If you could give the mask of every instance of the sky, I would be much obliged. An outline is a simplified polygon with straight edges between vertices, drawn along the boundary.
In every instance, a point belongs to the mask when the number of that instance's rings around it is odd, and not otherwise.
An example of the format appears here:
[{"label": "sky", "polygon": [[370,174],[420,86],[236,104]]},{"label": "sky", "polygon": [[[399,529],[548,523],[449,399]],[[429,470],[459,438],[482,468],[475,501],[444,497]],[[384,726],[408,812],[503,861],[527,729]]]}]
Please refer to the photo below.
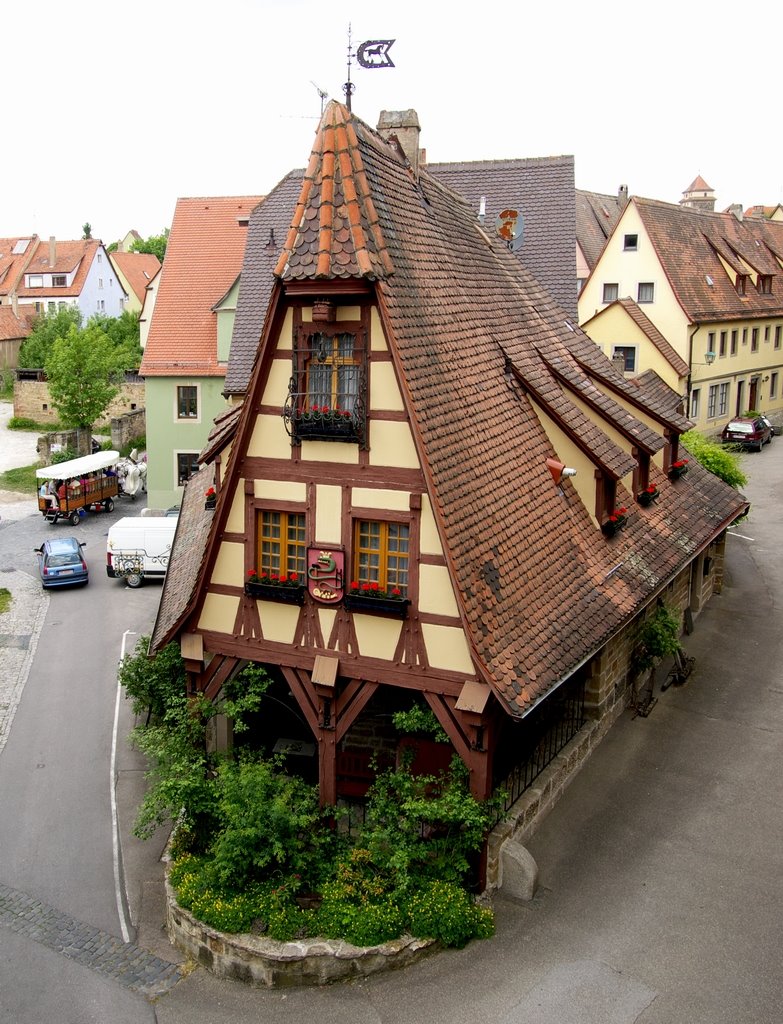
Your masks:
[{"label": "sky", "polygon": [[614,195],[625,184],[631,194],[677,203],[698,174],[715,190],[717,208],[783,203],[783,145],[776,116],[780,64],[769,31],[779,17],[770,0],[760,0],[743,21],[741,9],[727,7],[735,22],[700,0],[661,0],[653,5],[597,0],[591,4],[493,0],[469,5],[427,0],[187,0],[158,0],[157,4],[123,4],[101,0],[39,0],[8,5],[3,13],[6,110],[0,197],[0,238],[31,234],[76,240],[86,221],[107,245],[134,229],[146,238],[171,225],[177,197],[264,195],[291,169],[306,166],[321,111],[321,91],[343,102],[350,39],[354,50],[365,40],[392,39],[392,68],[368,70],[352,64],[353,112],[374,128],[381,110],[416,109],[421,127],[420,142],[431,162],[573,155],[576,187]]}]

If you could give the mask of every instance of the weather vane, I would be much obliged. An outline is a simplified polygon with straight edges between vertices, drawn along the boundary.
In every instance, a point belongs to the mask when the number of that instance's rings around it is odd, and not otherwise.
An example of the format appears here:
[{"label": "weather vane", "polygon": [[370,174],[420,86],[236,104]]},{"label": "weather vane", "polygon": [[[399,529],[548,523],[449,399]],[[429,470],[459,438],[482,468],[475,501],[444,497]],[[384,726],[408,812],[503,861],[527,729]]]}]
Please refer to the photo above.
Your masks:
[{"label": "weather vane", "polygon": [[395,40],[368,40],[359,45],[355,53],[352,48],[351,35],[351,26],[349,23],[348,32],[347,82],[342,86],[346,97],[346,104],[349,111],[351,110],[351,97],[356,87],[351,81],[351,68],[354,55],[359,66],[367,69],[396,67],[389,55],[389,51]]}]

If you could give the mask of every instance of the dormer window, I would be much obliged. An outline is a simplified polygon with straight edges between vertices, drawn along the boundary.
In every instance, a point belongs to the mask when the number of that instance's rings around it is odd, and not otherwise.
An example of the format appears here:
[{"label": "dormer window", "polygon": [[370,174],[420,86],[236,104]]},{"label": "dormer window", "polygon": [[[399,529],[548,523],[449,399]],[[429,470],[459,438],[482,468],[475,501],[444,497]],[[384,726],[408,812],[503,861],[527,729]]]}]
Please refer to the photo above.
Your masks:
[{"label": "dormer window", "polygon": [[746,290],[747,280],[748,275],[742,274],[738,274],[736,280],[736,290],[738,295],[743,296],[746,294]]},{"label": "dormer window", "polygon": [[289,387],[289,395],[283,411],[286,427],[295,445],[307,440],[342,441],[364,444],[366,434],[366,332],[355,324],[331,323],[320,321],[304,325],[297,330],[293,358],[293,373]]},{"label": "dormer window", "polygon": [[52,287],[65,287],[67,283],[67,279],[65,275],[52,275]]},{"label": "dormer window", "polygon": [[759,275],[758,282],[758,293],[768,295],[772,294],[772,275]]}]

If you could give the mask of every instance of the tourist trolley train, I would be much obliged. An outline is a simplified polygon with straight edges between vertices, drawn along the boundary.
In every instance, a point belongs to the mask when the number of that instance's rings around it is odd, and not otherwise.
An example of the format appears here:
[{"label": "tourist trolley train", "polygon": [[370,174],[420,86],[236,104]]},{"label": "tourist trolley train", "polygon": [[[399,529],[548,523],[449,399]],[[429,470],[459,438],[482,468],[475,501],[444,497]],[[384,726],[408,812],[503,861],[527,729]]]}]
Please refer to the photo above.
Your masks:
[{"label": "tourist trolley train", "polygon": [[[111,512],[119,492],[118,465],[120,454],[110,449],[36,470],[36,479],[49,483],[41,487],[38,496],[38,507],[47,521],[53,525],[62,519],[76,525],[87,510]],[[48,493],[40,493],[48,486]]]}]

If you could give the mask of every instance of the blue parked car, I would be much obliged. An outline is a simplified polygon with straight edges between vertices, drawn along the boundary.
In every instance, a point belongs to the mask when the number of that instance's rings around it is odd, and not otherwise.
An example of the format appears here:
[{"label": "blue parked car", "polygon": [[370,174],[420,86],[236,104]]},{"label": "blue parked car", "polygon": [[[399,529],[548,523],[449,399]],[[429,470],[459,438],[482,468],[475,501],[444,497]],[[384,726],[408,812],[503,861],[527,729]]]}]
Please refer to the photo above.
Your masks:
[{"label": "blue parked car", "polygon": [[38,556],[39,572],[43,587],[48,588],[72,585],[87,585],[89,577],[88,568],[82,552],[85,542],[79,542],[73,536],[46,540],[40,548],[34,549]]}]

